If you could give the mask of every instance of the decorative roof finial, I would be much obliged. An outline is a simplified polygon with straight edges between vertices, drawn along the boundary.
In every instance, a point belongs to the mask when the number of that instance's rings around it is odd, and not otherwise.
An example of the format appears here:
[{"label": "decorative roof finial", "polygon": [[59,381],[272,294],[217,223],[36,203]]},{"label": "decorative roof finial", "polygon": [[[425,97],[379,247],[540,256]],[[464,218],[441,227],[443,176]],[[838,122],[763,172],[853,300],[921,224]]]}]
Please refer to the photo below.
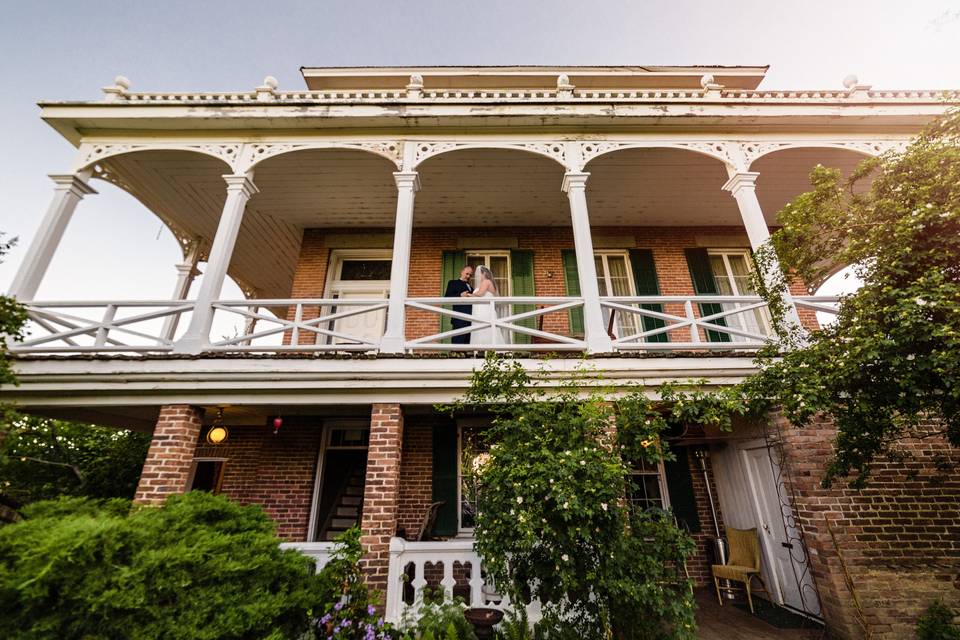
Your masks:
[{"label": "decorative roof finial", "polygon": [[261,86],[256,87],[255,92],[258,101],[272,101],[276,99],[275,93],[278,86],[278,81],[274,76],[269,75],[265,77]]},{"label": "decorative roof finial", "polygon": [[278,87],[278,82],[276,78],[271,75],[267,75],[263,81],[263,85],[269,87],[275,91]]},{"label": "decorative roof finial", "polygon": [[409,81],[406,86],[407,96],[409,98],[415,99],[420,97],[424,84],[423,76],[419,73],[414,73],[409,76]]},{"label": "decorative roof finial", "polygon": [[125,94],[130,85],[129,79],[122,75],[117,75],[114,79],[114,85],[107,87],[103,87],[101,91],[105,94],[104,100],[107,102],[111,102],[124,99],[126,98]]},{"label": "decorative roof finial", "polygon": [[721,84],[717,83],[713,74],[703,74],[700,80],[700,85],[706,93],[716,95],[714,96],[719,96],[719,92],[724,88]]},{"label": "decorative roof finial", "polygon": [[849,90],[853,90],[857,85],[859,81],[857,75],[853,74],[848,74],[843,80],[843,86]]}]

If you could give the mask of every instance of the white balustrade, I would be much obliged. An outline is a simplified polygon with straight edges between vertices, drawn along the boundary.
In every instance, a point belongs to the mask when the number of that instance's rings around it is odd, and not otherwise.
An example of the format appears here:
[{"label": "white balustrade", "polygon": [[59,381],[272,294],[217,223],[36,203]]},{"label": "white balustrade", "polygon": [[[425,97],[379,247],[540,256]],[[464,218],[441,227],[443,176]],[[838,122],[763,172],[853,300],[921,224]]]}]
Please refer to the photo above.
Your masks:
[{"label": "white balustrade", "polygon": [[[539,350],[549,351],[570,350],[580,351],[586,348],[582,339],[543,330],[540,326],[543,318],[551,314],[562,313],[564,324],[570,310],[583,308],[583,298],[561,297],[513,297],[474,298],[409,298],[406,303],[407,308],[430,313],[437,319],[443,317],[465,321],[471,323],[466,326],[408,340],[405,347],[416,350],[473,350],[516,351]],[[446,343],[442,341],[461,335],[470,335],[470,342],[466,344]],[[471,306],[473,313],[464,313],[452,310],[452,306]],[[525,343],[518,340],[518,336],[527,336],[542,341]],[[530,310],[516,311],[517,307],[534,307]],[[538,328],[523,325],[524,320],[529,324],[536,324]]]},{"label": "white balustrade", "polygon": [[279,545],[281,549],[293,549],[298,551],[314,560],[318,572],[329,562],[336,543],[332,542],[290,542],[288,543],[282,543]]},{"label": "white balustrade", "polygon": [[[366,299],[257,299],[213,302],[214,326],[210,338],[206,352],[310,352],[379,351],[390,302],[385,298]],[[752,350],[764,346],[772,337],[766,301],[757,296],[717,296],[668,296],[602,297],[599,302],[614,351]],[[583,313],[583,299],[570,297],[407,298],[405,305],[406,313],[428,314],[437,325],[442,317],[470,322],[467,326],[404,340],[405,351],[585,351],[584,339],[568,335],[568,314],[575,309]],[[58,301],[25,303],[29,319],[24,340],[10,345],[17,353],[162,353],[172,351],[178,337],[165,332],[164,326],[184,326],[197,305],[192,301]],[[833,296],[794,296],[794,305],[825,326],[838,313],[840,298]],[[715,305],[717,312],[699,316],[702,305]],[[450,343],[451,337],[470,335],[468,344]],[[452,310],[452,306],[472,306],[472,314]],[[650,310],[649,305],[661,305],[659,310]]]},{"label": "white balustrade", "polygon": [[167,352],[172,350],[173,340],[164,334],[164,321],[169,318],[179,318],[194,311],[193,301],[57,301],[24,303],[29,320],[25,328],[26,339],[10,345],[15,352]]},{"label": "white balustrade", "polygon": [[[438,589],[442,591],[445,600],[449,601],[458,595],[468,607],[485,607],[507,611],[512,608],[508,598],[498,593],[493,585],[485,580],[481,559],[474,549],[473,540],[467,538],[442,541],[412,542],[397,538],[391,538],[386,608],[386,621],[397,623],[406,620],[415,620],[424,600],[424,596],[436,597]],[[536,622],[540,617],[539,603],[535,601],[525,606],[529,621]]]}]

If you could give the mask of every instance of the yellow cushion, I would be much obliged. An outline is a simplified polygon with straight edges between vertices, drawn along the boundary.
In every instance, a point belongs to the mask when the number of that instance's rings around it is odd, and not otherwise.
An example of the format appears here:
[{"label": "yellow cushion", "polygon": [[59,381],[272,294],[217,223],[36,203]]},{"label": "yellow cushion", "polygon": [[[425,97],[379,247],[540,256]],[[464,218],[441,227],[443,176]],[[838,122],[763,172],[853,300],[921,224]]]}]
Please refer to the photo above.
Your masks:
[{"label": "yellow cushion", "polygon": [[713,575],[719,578],[729,579],[741,581],[746,581],[750,574],[758,574],[759,572],[752,567],[737,565],[712,565],[712,569]]}]

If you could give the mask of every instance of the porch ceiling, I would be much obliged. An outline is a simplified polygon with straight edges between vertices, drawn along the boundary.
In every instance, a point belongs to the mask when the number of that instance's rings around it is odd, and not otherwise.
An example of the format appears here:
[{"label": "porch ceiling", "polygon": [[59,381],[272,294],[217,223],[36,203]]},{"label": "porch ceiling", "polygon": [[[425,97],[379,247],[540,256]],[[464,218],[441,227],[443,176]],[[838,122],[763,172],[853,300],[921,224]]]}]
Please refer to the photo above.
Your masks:
[{"label": "porch ceiling", "polygon": [[[260,191],[249,203],[228,273],[244,286],[263,298],[289,296],[304,228],[390,228],[394,221],[396,198],[392,163],[373,154],[350,150],[310,150],[285,154],[265,160],[256,168],[254,180]],[[564,169],[551,159],[518,150],[470,149],[441,154],[423,162],[419,169],[422,187],[416,198],[414,224],[419,227],[454,227],[466,230],[504,226],[569,226],[569,208],[561,187]],[[672,149],[631,149],[600,156],[587,165],[589,213],[593,226],[741,226],[741,219],[734,199],[720,188],[728,178],[721,162],[696,153]],[[102,163],[114,177],[183,237],[200,237],[209,249],[224,201],[226,166],[215,159],[184,151],[149,151],[116,156]],[[863,156],[840,149],[795,149],[773,153],[755,162],[753,168],[761,173],[757,190],[768,221],[774,225],[776,214],[789,199],[809,188],[808,171],[817,163],[850,171]]]}]

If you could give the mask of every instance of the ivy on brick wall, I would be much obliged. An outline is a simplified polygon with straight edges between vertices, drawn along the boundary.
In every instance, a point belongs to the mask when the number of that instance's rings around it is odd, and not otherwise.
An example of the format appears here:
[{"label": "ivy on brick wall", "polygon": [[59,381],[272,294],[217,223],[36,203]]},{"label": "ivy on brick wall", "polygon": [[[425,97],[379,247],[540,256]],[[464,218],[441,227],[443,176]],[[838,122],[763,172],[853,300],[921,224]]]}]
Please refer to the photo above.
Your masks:
[{"label": "ivy on brick wall", "polygon": [[[749,401],[781,407],[788,420],[803,428],[819,416],[830,417],[838,429],[835,454],[824,481],[851,475],[856,486],[867,482],[873,460],[902,454],[895,445],[905,438],[930,436],[923,424],[933,419],[943,427],[938,432],[954,446],[960,446],[960,113],[954,111],[931,125],[902,152],[892,152],[866,160],[845,180],[838,170],[817,166],[811,173],[812,190],[797,197],[780,212],[778,221],[783,227],[772,236],[772,245],[757,253],[759,272],[769,265],[774,248],[782,266],[809,282],[818,282],[839,266],[850,265],[862,284],[855,292],[842,298],[837,321],[808,336],[791,335],[783,321],[782,304],[773,306],[784,340],[759,354],[760,373],[739,387]],[[777,300],[784,290],[783,279],[766,292]]]}]

